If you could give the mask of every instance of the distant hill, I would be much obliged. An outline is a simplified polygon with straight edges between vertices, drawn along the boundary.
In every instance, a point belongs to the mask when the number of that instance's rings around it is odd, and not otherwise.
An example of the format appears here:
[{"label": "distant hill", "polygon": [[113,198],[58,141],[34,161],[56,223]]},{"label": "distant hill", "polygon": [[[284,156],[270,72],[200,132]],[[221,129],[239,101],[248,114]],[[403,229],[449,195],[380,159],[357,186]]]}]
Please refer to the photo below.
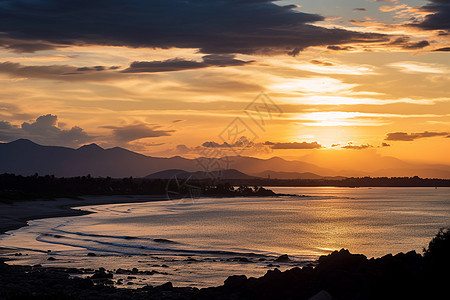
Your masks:
[{"label": "distant hill", "polygon": [[203,171],[189,172],[183,170],[177,169],[172,169],[158,172],[145,176],[145,178],[150,179],[170,179],[176,177],[180,179],[186,179],[188,178],[202,180],[204,179],[219,178],[226,180],[229,179],[254,179],[254,176],[250,176],[246,174],[234,169],[230,169],[218,171],[214,171],[209,173]]},{"label": "distant hill", "polygon": [[322,179],[323,177],[314,173],[308,172],[301,173],[297,172],[281,172],[275,171],[267,170],[265,171],[260,173],[252,174],[258,177],[274,179]]},{"label": "distant hill", "polygon": [[[143,177],[153,173],[174,169],[189,172],[205,172],[204,166],[208,167],[207,163],[211,158],[189,159],[177,156],[168,158],[146,156],[120,147],[105,149],[95,144],[86,145],[77,149],[55,146],[43,146],[26,139],[20,139],[9,143],[0,143],[0,173],[13,173],[19,175],[32,175],[36,173],[43,175],[54,175],[60,177],[82,176],[89,174],[96,177],[100,176],[104,177],[108,176],[116,178],[121,177]],[[225,175],[229,176],[233,174],[233,178],[248,178],[246,173],[256,173],[272,169],[284,171],[316,171],[328,173],[330,170],[320,168],[312,164],[299,161],[289,161],[276,157],[268,159],[263,159],[241,156],[230,156],[222,159],[220,166],[226,170]],[[218,165],[208,166],[212,169],[218,169]]]},{"label": "distant hill", "polygon": [[90,174],[93,176],[127,177],[131,176],[136,177],[142,177],[152,172],[173,168],[181,168],[193,171],[195,170],[195,163],[191,160],[180,157],[164,158],[151,157],[140,154],[118,147],[108,149],[104,149],[95,144],[86,145],[76,149],[64,147],[48,146],[44,146],[36,144],[28,140],[21,139],[13,142],[0,144],[0,173],[13,173],[23,175],[30,175],[37,173],[41,175],[51,174],[61,177],[79,176]]},{"label": "distant hill", "polygon": [[347,177],[339,176],[321,176],[314,173],[308,172],[283,172],[268,170],[265,171],[260,173],[252,174],[253,175],[257,177],[274,179],[311,179],[315,180],[316,179],[337,180],[342,180],[346,178]]},{"label": "distant hill", "polygon": [[[55,146],[43,146],[26,139],[21,139],[8,143],[0,143],[0,173],[13,173],[19,175],[32,175],[36,173],[43,175],[54,175],[60,177],[82,176],[89,174],[95,177],[143,177],[158,172],[169,170],[182,170],[186,172],[205,172],[208,167],[213,170],[222,169],[226,170],[223,175],[232,176],[233,179],[246,178],[253,176],[266,178],[270,174],[271,178],[306,179],[328,178],[339,179],[331,176],[419,176],[425,178],[450,178],[450,166],[444,165],[431,165],[406,163],[396,159],[381,157],[379,162],[385,162],[378,168],[367,171],[343,169],[334,170],[321,167],[308,161],[321,162],[317,158],[311,157],[302,159],[309,161],[287,160],[277,157],[266,159],[242,156],[232,156],[221,158],[220,164],[208,166],[209,158],[189,159],[177,156],[168,158],[146,156],[120,147],[105,149],[95,144],[86,145],[77,149]],[[371,165],[377,165],[372,160]],[[206,174],[199,173],[198,177]]]}]

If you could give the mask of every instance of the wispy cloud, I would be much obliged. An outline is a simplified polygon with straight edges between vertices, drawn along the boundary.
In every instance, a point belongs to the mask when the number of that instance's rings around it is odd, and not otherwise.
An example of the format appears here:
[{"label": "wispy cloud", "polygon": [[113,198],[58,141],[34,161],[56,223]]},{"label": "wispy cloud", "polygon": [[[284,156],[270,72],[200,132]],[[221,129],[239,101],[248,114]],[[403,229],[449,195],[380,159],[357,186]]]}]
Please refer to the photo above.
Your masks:
[{"label": "wispy cloud", "polygon": [[404,61],[402,62],[398,62],[389,64],[389,66],[397,69],[402,72],[407,73],[425,73],[442,74],[446,74],[450,71],[447,68],[436,64],[425,63],[410,61]]},{"label": "wispy cloud", "polygon": [[130,64],[129,68],[128,68],[120,72],[124,73],[147,73],[168,72],[199,69],[203,68],[212,67],[242,66],[254,62],[252,61],[245,61],[236,59],[234,55],[224,54],[226,55],[207,55],[202,57],[202,61],[198,61],[182,59],[180,58],[170,59],[163,61],[136,61]]},{"label": "wispy cloud", "polygon": [[19,63],[5,62],[0,63],[0,73],[6,74],[9,76],[17,78],[32,78],[56,80],[67,81],[102,81],[117,78],[122,75],[114,71],[118,68],[115,66],[108,66],[110,67],[102,66],[78,67],[66,65],[23,65]]},{"label": "wispy cloud", "polygon": [[322,144],[321,146],[318,142],[278,142],[274,143],[274,142],[267,141],[263,144],[270,147],[275,150],[281,150],[279,149],[287,150],[291,149],[291,150],[312,149],[318,149],[322,148]]},{"label": "wispy cloud", "polygon": [[357,86],[357,84],[353,84],[345,83],[341,80],[328,77],[320,77],[298,78],[291,78],[273,77],[273,81],[274,83],[268,86],[269,89],[276,92],[287,93],[334,93],[339,92],[348,91]]},{"label": "wispy cloud", "polygon": [[449,132],[434,132],[424,131],[426,132],[418,133],[413,133],[409,134],[405,132],[400,132],[388,133],[385,139],[385,140],[394,141],[413,141],[417,139],[433,137],[445,136],[449,136]]},{"label": "wispy cloud", "polygon": [[120,142],[128,143],[129,142],[146,138],[153,138],[166,136],[170,136],[176,130],[167,130],[161,129],[161,125],[139,123],[141,124],[136,124],[121,126],[103,126],[103,128],[112,129],[112,134],[113,138],[114,138]]},{"label": "wispy cloud", "polygon": [[360,145],[354,145],[354,144],[350,142],[351,143],[347,143],[349,144],[341,147],[341,148],[345,149],[358,150],[362,150],[370,148],[374,147],[373,146],[368,144]]}]

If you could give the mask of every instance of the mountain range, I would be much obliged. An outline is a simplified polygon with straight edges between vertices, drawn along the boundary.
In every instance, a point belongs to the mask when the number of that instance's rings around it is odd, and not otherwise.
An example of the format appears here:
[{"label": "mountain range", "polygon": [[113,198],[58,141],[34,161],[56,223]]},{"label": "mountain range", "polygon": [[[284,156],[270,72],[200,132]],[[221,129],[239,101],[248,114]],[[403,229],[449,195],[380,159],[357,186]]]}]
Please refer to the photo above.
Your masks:
[{"label": "mountain range", "polygon": [[19,175],[32,175],[36,173],[43,175],[51,174],[60,177],[80,176],[89,174],[98,177],[144,177],[154,173],[174,169],[187,172],[206,172],[210,166],[212,170],[222,169],[226,170],[233,169],[239,171],[227,174],[237,179],[247,176],[265,177],[284,179],[315,179],[323,177],[338,176],[416,176],[431,178],[450,178],[450,166],[444,165],[436,165],[412,164],[390,157],[381,157],[380,166],[385,167],[367,172],[359,170],[335,170],[320,166],[309,162],[296,160],[288,160],[278,157],[274,157],[267,159],[243,156],[231,156],[216,160],[209,158],[190,159],[177,156],[168,158],[147,156],[119,147],[105,149],[95,144],[86,145],[76,149],[57,146],[44,146],[25,139],[20,139],[9,143],[0,143],[0,173],[13,173]]}]

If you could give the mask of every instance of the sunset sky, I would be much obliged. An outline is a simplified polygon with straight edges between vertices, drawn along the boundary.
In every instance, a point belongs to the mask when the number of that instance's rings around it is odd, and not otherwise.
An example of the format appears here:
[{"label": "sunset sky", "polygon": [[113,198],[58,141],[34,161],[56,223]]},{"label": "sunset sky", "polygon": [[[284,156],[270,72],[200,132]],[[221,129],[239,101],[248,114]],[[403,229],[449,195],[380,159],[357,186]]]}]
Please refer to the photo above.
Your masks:
[{"label": "sunset sky", "polygon": [[[106,148],[119,146],[148,155],[195,157],[214,147],[231,154],[237,149],[239,154],[266,158],[276,156],[293,159],[311,156],[336,158],[347,155],[358,157],[391,156],[407,161],[450,164],[450,0],[307,0],[277,1],[253,0],[120,1],[0,0],[0,141],[6,142],[25,137],[41,144],[75,147],[94,142]],[[264,107],[265,103],[272,114],[255,115],[254,107]],[[228,133],[240,125],[237,137],[233,138]]]}]

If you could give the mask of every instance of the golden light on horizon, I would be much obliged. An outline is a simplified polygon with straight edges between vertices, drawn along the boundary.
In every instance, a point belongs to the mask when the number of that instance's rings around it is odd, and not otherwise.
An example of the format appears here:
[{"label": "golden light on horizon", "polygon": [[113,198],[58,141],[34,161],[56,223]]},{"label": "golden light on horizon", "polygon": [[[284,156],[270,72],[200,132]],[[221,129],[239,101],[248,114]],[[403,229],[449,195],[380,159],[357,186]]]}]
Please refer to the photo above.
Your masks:
[{"label": "golden light on horizon", "polygon": [[[123,41],[106,46],[92,41],[51,46],[29,52],[6,47],[0,48],[0,81],[5,83],[0,93],[0,125],[0,138],[4,143],[19,137],[76,147],[82,146],[81,140],[63,141],[43,135],[47,133],[81,128],[87,143],[95,142],[105,147],[120,146],[147,154],[163,156],[180,155],[194,157],[206,141],[222,142],[218,136],[235,117],[243,119],[250,130],[245,135],[257,135],[256,143],[272,142],[287,143],[316,142],[331,151],[341,149],[333,145],[352,142],[358,145],[371,145],[371,149],[381,154],[416,161],[423,160],[419,148],[439,153],[440,145],[448,142],[444,135],[429,137],[419,134],[426,132],[450,132],[450,80],[447,47],[449,38],[436,31],[403,26],[408,20],[405,16],[423,18],[423,13],[411,6],[375,14],[368,10],[355,12],[349,2],[335,11],[321,6],[326,19],[313,25],[331,31],[338,28],[352,35],[361,32],[382,35],[372,41],[366,36],[353,43],[341,43],[339,33],[335,32],[336,43],[328,43],[321,35],[323,31],[315,32],[319,44],[305,45],[299,53],[285,51],[294,43],[303,43],[297,36],[303,36],[306,43],[311,35],[296,31],[285,32],[288,44],[280,46],[280,41],[266,40],[267,46],[253,45],[250,36],[248,40],[237,39],[243,48],[219,49],[205,39],[192,44],[170,44],[160,47],[142,35],[143,43]],[[263,91],[284,111],[282,115],[273,115],[262,130],[245,113],[245,109]],[[248,152],[257,157],[277,156],[302,157],[312,149],[269,149],[262,147]],[[30,133],[22,128],[22,123],[35,124],[38,118],[49,114],[59,118],[55,126]],[[385,141],[388,133],[403,132],[408,140]],[[298,10],[316,14],[317,6],[304,3]],[[146,132],[128,132],[130,128],[146,128]],[[130,137],[116,136],[121,127]],[[448,156],[439,154],[440,160],[450,163]],[[370,3],[375,12],[382,4]],[[429,156],[424,159],[435,162],[438,158]],[[42,37],[31,42],[48,42]],[[338,11],[341,17],[329,17]],[[355,14],[362,14],[357,20]],[[390,146],[380,147],[384,143]]]}]

